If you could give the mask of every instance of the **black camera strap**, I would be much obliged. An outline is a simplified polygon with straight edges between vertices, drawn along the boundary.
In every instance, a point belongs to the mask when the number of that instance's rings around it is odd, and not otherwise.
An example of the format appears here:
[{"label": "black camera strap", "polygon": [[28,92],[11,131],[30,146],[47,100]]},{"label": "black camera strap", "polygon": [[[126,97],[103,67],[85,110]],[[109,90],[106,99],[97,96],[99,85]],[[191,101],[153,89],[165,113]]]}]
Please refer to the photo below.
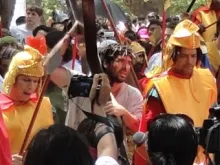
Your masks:
[{"label": "black camera strap", "polygon": [[214,125],[210,128],[209,127],[208,133],[206,139],[206,146],[205,151],[206,159],[207,157],[209,161],[209,165],[214,165],[208,154],[208,151],[210,139],[213,131],[220,126],[220,123],[218,123]]}]

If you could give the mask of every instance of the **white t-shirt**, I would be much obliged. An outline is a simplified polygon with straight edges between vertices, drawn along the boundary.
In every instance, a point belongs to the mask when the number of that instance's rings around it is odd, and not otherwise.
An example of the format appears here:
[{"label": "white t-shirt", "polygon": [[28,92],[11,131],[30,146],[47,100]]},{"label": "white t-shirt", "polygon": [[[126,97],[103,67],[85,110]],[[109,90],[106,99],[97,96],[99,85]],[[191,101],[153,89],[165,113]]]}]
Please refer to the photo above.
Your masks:
[{"label": "white t-shirt", "polygon": [[16,26],[14,27],[10,30],[13,37],[15,37],[17,41],[23,44],[24,44],[27,36],[32,36],[32,30],[30,30],[26,28],[26,24],[21,24],[23,25]]},{"label": "white t-shirt", "polygon": [[99,158],[98,158],[95,163],[95,165],[119,165],[116,160],[111,157],[107,156],[103,156]]},{"label": "white t-shirt", "polygon": [[[125,83],[123,83],[121,88],[118,94],[115,99],[116,99],[117,102],[123,106],[133,115],[138,116],[136,117],[141,118],[142,112],[143,98],[139,90]],[[82,111],[80,110],[83,109],[84,111],[91,112],[91,103],[89,98],[77,97],[76,98],[70,99],[69,102],[68,110],[65,124],[70,127],[74,129],[77,129],[81,121],[86,118],[86,117]],[[77,72],[75,71],[71,71],[69,70],[70,77],[75,74],[77,74]],[[69,86],[64,89],[64,90],[67,94]],[[69,83],[70,85],[70,81],[69,79]]]}]

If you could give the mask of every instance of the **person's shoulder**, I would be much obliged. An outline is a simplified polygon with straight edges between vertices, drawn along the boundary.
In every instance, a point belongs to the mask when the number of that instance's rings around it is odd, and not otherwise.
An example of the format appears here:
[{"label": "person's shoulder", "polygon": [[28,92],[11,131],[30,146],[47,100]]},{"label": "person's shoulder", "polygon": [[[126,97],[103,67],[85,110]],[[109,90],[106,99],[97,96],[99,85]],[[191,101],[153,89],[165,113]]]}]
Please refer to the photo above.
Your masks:
[{"label": "person's shoulder", "polygon": [[42,104],[44,107],[50,109],[52,105],[51,106],[50,98],[48,97],[43,97]]},{"label": "person's shoulder", "polygon": [[26,28],[25,24],[21,24],[23,25],[13,26],[10,30],[11,32],[14,31],[20,30],[19,31],[23,29],[27,29]]},{"label": "person's shoulder", "polygon": [[211,72],[208,68],[198,68],[194,69],[194,72],[198,73],[202,76],[208,76],[213,77],[212,73]]}]

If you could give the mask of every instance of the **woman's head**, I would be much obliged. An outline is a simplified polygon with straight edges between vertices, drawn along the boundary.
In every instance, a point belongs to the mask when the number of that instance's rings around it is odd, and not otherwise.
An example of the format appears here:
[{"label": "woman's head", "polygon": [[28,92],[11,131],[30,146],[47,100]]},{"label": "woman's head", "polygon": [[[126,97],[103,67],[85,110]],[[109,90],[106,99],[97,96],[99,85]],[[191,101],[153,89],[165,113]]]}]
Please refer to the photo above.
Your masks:
[{"label": "woman's head", "polygon": [[43,77],[44,73],[44,69],[42,63],[42,55],[36,50],[28,46],[26,46],[24,51],[22,51],[18,53],[13,57],[8,69],[8,71],[5,76],[3,84],[3,92],[13,99],[17,101],[26,101],[29,99],[30,95],[35,93],[39,94],[39,93],[41,89],[40,84],[41,86],[41,78]]},{"label": "woman's head", "polygon": [[148,146],[148,153],[151,161],[153,165],[174,165],[172,164],[181,165],[192,165],[196,156],[197,152],[198,142],[197,136],[192,125],[191,120],[188,120],[182,116],[175,115],[169,114],[165,114],[157,117],[153,120],[150,126],[149,131],[147,144]]},{"label": "woman's head", "polygon": [[25,158],[24,165],[79,165],[92,165],[93,161],[90,155],[87,144],[86,143],[83,136],[82,136],[76,131],[66,126],[62,125],[53,125],[46,129],[43,129],[39,132],[37,134],[32,140],[27,150],[27,153]]}]

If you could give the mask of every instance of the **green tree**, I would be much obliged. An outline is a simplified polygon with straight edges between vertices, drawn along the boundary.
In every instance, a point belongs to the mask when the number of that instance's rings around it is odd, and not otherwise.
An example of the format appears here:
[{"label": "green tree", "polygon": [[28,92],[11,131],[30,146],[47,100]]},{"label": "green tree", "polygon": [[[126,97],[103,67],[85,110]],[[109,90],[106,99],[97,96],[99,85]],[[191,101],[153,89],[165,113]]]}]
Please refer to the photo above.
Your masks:
[{"label": "green tree", "polygon": [[35,4],[42,7],[44,11],[44,19],[47,20],[52,14],[53,10],[56,10],[54,9],[58,10],[67,11],[67,7],[66,7],[65,3],[62,2],[64,1],[58,0],[27,0],[27,4]]},{"label": "green tree", "polygon": [[[153,11],[157,12],[160,14],[162,13],[163,9],[163,0],[112,0],[115,2],[123,8],[131,11],[134,15],[138,16],[141,15],[145,15],[150,12]],[[188,7],[192,0],[170,0],[170,2],[171,4],[169,9],[168,10],[169,15],[176,15],[186,11]],[[194,5],[192,9],[192,11],[197,8],[203,4],[207,4],[206,3],[207,0],[197,0]]]},{"label": "green tree", "polygon": [[[179,0],[177,4],[177,0],[171,0],[171,5],[169,9],[168,8],[168,13],[171,15],[176,15],[186,11],[192,0]],[[192,11],[196,9],[202,5],[207,3],[205,2],[208,0],[196,0],[196,1],[191,10]]]}]

